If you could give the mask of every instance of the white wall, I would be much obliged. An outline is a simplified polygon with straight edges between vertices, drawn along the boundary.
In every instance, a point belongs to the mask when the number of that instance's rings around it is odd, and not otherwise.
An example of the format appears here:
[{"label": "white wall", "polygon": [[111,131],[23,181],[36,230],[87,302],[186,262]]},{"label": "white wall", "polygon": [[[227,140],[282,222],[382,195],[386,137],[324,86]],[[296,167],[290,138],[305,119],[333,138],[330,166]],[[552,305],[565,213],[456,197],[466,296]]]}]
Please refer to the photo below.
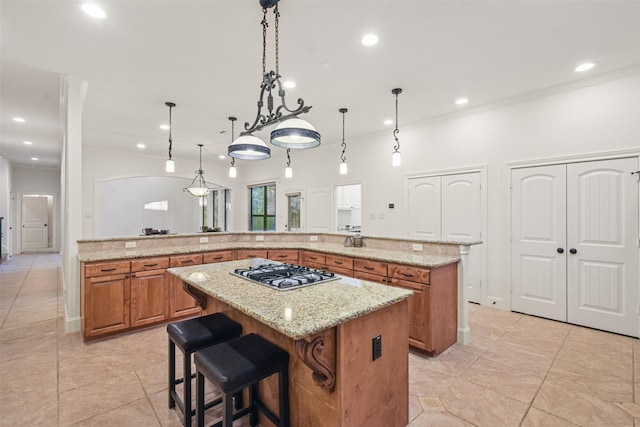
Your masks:
[{"label": "white wall", "polygon": [[12,224],[12,218],[10,209],[11,207],[11,192],[12,182],[11,165],[7,160],[0,157],[0,217],[3,217],[2,230],[2,244],[0,248],[0,254],[12,254],[11,248],[13,239],[9,229]]},{"label": "white wall", "polygon": [[[276,179],[278,187],[278,230],[286,223],[286,207],[284,193],[290,188],[304,188],[362,182],[362,235],[389,236],[407,236],[406,181],[408,176],[440,170],[487,165],[488,215],[488,235],[483,239],[488,250],[488,284],[483,290],[482,303],[487,304],[495,302],[498,307],[509,309],[509,286],[507,274],[508,246],[508,201],[507,162],[553,158],[618,150],[640,150],[640,76],[637,75],[483,112],[421,125],[404,126],[400,114],[400,138],[403,166],[394,168],[390,165],[393,142],[392,131],[357,139],[346,138],[349,175],[341,176],[338,172],[340,148],[337,141],[324,141],[319,148],[299,152],[292,150],[293,179],[284,178],[284,150],[272,146],[272,159],[261,162],[238,162],[238,197],[240,208],[235,210],[236,224],[246,225],[247,200],[245,184]],[[395,210],[388,209],[388,203],[395,203]]]}]

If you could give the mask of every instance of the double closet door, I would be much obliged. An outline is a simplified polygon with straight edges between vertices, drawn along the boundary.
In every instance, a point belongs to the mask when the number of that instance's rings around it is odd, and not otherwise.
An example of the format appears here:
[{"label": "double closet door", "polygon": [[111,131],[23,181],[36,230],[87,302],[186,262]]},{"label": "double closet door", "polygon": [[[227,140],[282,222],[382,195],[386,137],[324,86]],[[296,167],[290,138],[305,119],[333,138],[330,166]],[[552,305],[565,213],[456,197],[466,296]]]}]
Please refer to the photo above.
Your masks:
[{"label": "double closet door", "polygon": [[[455,174],[410,178],[408,186],[409,237],[430,240],[443,240],[461,242],[482,240],[481,225],[482,227],[481,181],[480,172],[468,172]],[[484,263],[484,245],[472,246],[472,251],[469,260],[469,268],[468,297],[469,301],[479,303],[481,299],[482,267]]]},{"label": "double closet door", "polygon": [[639,304],[639,239],[638,184],[637,175],[630,173],[638,170],[638,158],[624,158],[611,160],[594,161],[515,169],[511,173],[512,196],[511,201],[511,302],[512,310],[547,318],[638,337],[640,333]]}]

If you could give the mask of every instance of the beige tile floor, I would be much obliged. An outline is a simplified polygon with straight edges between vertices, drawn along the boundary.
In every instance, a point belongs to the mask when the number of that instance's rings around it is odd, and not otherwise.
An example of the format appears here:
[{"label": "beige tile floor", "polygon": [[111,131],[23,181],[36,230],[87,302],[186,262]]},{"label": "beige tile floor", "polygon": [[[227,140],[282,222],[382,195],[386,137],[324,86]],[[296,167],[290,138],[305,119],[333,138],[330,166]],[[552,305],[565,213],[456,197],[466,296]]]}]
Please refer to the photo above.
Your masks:
[{"label": "beige tile floor", "polygon": [[[639,340],[471,304],[470,309],[472,342],[469,346],[455,345],[435,359],[414,352],[410,353],[410,426],[640,426],[640,371]],[[181,426],[174,411],[167,408],[166,373],[167,332],[163,326],[86,345],[82,343],[79,333],[64,334],[60,256],[56,254],[17,255],[0,266],[0,426]]]}]

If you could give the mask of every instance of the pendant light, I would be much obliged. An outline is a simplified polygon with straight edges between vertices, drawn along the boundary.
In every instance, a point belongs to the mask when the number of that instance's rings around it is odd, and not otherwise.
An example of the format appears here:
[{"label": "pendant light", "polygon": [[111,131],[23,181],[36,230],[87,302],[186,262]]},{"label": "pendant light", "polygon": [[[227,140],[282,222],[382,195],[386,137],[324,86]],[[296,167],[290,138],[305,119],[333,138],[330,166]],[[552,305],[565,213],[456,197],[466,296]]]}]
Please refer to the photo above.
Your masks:
[{"label": "pendant light", "polygon": [[340,108],[339,111],[342,115],[342,142],[341,144],[342,148],[341,157],[341,161],[339,169],[339,174],[343,175],[347,174],[348,170],[345,154],[346,148],[347,146],[345,142],[345,114],[349,110],[346,108]]},{"label": "pendant light", "polygon": [[402,89],[398,88],[392,89],[392,94],[394,94],[396,98],[396,125],[395,129],[393,133],[395,141],[394,151],[392,155],[392,166],[401,166],[401,154],[399,150],[400,144],[397,135],[399,133],[398,124],[398,94],[402,93]]},{"label": "pendant light", "polygon": [[[232,157],[231,164],[229,170],[229,177],[232,178],[236,178],[237,174],[237,170],[235,166],[235,159],[236,158]],[[232,145],[235,138],[234,137],[234,124],[237,119],[236,117],[231,117],[227,118],[231,121],[232,129],[231,137]]]},{"label": "pendant light", "polygon": [[199,170],[196,171],[196,175],[194,179],[191,184],[187,187],[182,190],[187,191],[191,194],[197,197],[202,197],[207,195],[212,188],[208,187],[205,180],[203,174],[205,173],[202,169],[202,150],[203,144],[198,144],[200,152],[200,165]]},{"label": "pendant light", "polygon": [[175,163],[172,157],[172,108],[176,106],[176,104],[172,102],[166,102],[165,105],[169,107],[169,140],[168,158],[165,163],[165,172],[170,173],[175,172]]},{"label": "pendant light", "polygon": [[[285,90],[279,72],[279,19],[278,0],[259,0],[263,13],[263,18],[261,22],[263,32],[262,55],[262,81],[260,85],[260,95],[257,103],[258,109],[253,124],[245,122],[245,128],[240,137],[229,146],[229,155],[235,158],[254,160],[270,158],[270,150],[260,139],[252,135],[253,132],[259,131],[268,126],[279,123],[275,130],[271,133],[271,143],[277,147],[299,149],[312,148],[320,145],[320,135],[312,125],[306,121],[298,118],[298,115],[308,112],[312,106],[306,106],[302,98],[297,99],[297,108],[293,109],[288,106],[285,99]],[[275,70],[267,71],[266,63],[267,30],[268,26],[267,11],[272,7],[275,19]],[[276,97],[280,97],[280,105],[276,105]],[[266,107],[266,111],[262,111],[263,107]]]},{"label": "pendant light", "polygon": [[292,168],[291,167],[290,150],[288,147],[287,152],[287,166],[285,169],[285,177],[288,178],[292,178],[293,174]]}]

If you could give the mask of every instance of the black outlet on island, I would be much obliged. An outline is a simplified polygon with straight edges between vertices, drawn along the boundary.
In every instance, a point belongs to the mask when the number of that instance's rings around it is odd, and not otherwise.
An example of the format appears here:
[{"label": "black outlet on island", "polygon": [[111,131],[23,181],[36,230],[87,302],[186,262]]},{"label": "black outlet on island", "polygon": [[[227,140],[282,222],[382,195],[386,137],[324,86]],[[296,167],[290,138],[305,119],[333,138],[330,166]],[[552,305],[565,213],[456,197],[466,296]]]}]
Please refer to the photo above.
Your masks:
[{"label": "black outlet on island", "polygon": [[374,361],[382,356],[382,337],[383,336],[379,335],[373,338],[372,339],[372,360]]}]

